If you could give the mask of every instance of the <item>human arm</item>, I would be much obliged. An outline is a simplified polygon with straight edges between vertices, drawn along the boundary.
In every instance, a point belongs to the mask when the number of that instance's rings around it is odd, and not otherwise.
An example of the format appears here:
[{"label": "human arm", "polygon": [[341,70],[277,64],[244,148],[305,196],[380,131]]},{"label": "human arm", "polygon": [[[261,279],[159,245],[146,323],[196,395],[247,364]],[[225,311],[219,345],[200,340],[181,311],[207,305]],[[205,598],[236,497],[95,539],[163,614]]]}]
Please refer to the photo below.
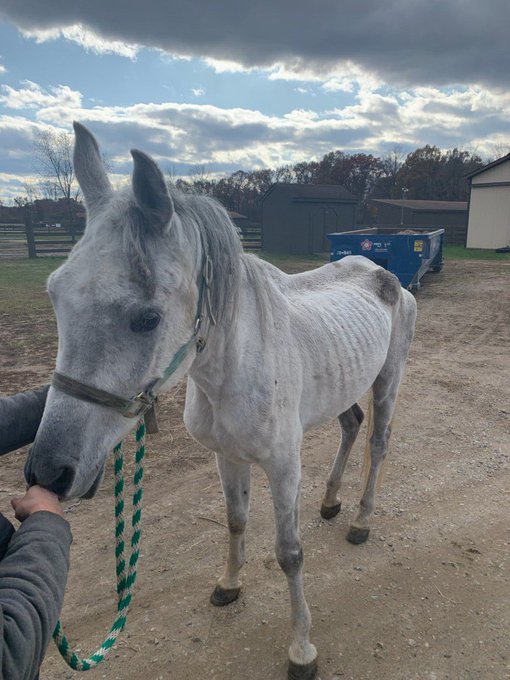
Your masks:
[{"label": "human arm", "polygon": [[0,626],[2,634],[0,645],[0,659],[1,677],[11,680],[31,680],[36,677],[61,609],[65,590],[69,565],[69,550],[72,539],[69,525],[63,517],[56,495],[39,487],[31,487],[23,499],[14,499],[13,504],[18,518],[25,518],[21,526],[11,539],[5,557],[0,563]]},{"label": "human arm", "polygon": [[24,446],[34,441],[43,413],[49,386],[49,384],[39,389],[23,392],[12,396],[0,398],[0,455]]},{"label": "human arm", "polygon": [[14,532],[14,528],[11,522],[0,512],[0,560],[2,560],[7,550],[10,541]]}]

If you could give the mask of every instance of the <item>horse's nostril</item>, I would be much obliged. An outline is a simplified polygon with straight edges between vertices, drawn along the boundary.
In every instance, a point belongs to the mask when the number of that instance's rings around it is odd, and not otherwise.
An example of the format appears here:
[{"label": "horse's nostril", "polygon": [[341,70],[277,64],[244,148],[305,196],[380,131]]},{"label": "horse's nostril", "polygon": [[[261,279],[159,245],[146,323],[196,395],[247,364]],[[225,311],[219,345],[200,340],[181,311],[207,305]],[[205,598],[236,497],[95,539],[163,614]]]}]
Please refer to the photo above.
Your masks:
[{"label": "horse's nostril", "polygon": [[[62,497],[65,497],[72,486],[75,476],[75,468],[68,466],[64,466],[59,476],[52,482],[44,485],[47,489]],[[37,484],[37,481],[33,482]]]}]

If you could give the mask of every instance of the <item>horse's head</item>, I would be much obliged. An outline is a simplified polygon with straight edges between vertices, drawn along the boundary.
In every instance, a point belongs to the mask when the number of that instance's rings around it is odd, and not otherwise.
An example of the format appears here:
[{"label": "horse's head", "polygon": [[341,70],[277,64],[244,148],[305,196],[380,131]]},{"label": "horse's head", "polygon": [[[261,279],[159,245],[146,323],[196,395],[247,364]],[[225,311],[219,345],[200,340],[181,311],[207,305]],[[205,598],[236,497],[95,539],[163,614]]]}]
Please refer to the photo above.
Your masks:
[{"label": "horse's head", "polygon": [[[87,212],[87,226],[83,237],[64,264],[49,277],[48,290],[56,312],[59,342],[56,370],[71,379],[115,395],[130,398],[145,390],[161,376],[175,353],[192,336],[199,293],[200,243],[196,234],[186,237],[161,172],[153,160],[141,152],[132,150],[134,169],[131,188],[113,192],[94,137],[81,125],[75,124],[75,172],[84,196]],[[49,392],[42,422],[25,468],[26,482],[47,487],[64,497],[93,495],[101,479],[108,450],[131,429],[136,421],[107,406],[89,402],[52,387]],[[191,351],[170,381],[170,387],[182,377],[194,359]]]}]

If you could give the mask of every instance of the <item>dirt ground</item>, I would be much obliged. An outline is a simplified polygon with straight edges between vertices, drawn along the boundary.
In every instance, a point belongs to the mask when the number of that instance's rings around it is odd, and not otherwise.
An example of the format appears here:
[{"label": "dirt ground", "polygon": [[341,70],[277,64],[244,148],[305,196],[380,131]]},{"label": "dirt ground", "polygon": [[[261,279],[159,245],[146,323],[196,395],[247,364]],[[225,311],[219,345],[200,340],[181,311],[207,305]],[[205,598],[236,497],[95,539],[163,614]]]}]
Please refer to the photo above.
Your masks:
[{"label": "dirt ground", "polygon": [[[318,648],[321,680],[474,680],[510,678],[509,460],[510,450],[510,262],[449,261],[441,274],[428,274],[417,296],[419,311],[417,331],[401,393],[392,446],[369,541],[363,546],[353,546],[344,539],[359,498],[364,429],[355,445],[345,478],[342,514],[330,522],[320,519],[319,508],[327,473],[337,447],[339,433],[336,423],[309,432],[304,443],[301,522],[305,556],[305,588],[313,619],[312,639]],[[289,638],[287,588],[273,554],[274,529],[267,482],[259,470],[255,470],[242,593],[238,601],[220,610],[207,602],[226,555],[227,536],[221,491],[213,457],[188,436],[182,424],[184,385],[163,399],[160,415],[161,433],[149,441],[144,494],[144,533],[138,584],[126,631],[106,662],[91,675],[109,680],[284,679]],[[73,530],[72,566],[62,619],[71,637],[84,654],[96,648],[114,617],[112,465],[97,499],[72,504],[67,515]],[[51,373],[55,346],[52,319],[28,320],[18,313],[2,324],[1,345],[10,349],[0,367],[2,391],[11,392],[44,383]],[[0,510],[10,515],[9,496],[23,490],[24,450],[2,459]],[[52,644],[40,677],[50,680],[74,679]]]}]

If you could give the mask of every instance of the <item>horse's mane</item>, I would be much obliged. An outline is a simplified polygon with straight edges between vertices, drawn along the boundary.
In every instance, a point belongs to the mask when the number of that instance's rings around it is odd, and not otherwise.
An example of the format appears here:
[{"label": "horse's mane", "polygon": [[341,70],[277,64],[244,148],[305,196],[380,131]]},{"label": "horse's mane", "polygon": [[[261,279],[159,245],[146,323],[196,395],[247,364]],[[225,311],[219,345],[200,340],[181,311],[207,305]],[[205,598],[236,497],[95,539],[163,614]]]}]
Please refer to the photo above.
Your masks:
[{"label": "horse's mane", "polygon": [[[168,236],[172,240],[177,252],[193,251],[204,246],[213,264],[213,276],[210,288],[211,307],[218,322],[224,320],[234,328],[238,319],[240,292],[243,278],[250,280],[255,296],[255,303],[264,319],[271,310],[271,303],[267,299],[269,282],[264,263],[255,256],[243,252],[238,228],[231,221],[225,208],[216,200],[207,196],[191,193],[185,193],[170,185],[169,190],[179,220],[171,229]],[[109,206],[110,216],[115,227],[121,235],[122,248],[129,263],[131,279],[137,281],[148,300],[153,297],[157,283],[153,262],[154,252],[161,247],[160,235],[152,232],[141,211],[134,202],[130,187],[117,193],[117,200]],[[91,238],[102,241],[96,243],[96,247],[109,247],[108,237],[102,230],[96,231]],[[197,262],[197,277],[203,263]]]},{"label": "horse's mane", "polygon": [[[240,286],[243,268],[242,259],[243,252],[238,229],[231,221],[225,208],[216,200],[206,196],[183,192],[170,185],[169,192],[173,201],[175,213],[179,218],[178,222],[172,226],[168,236],[172,240],[177,252],[194,251],[198,247],[205,248],[213,264],[213,276],[210,288],[211,305],[217,319],[228,318],[234,321],[237,313]],[[121,205],[117,204],[117,213],[125,217],[118,219],[117,226],[121,232],[123,249],[130,264],[131,276],[141,287],[146,298],[150,299],[154,294],[156,283],[152,262],[154,249],[161,247],[160,236],[152,232],[139,208],[134,204],[131,193],[127,190],[119,195]],[[197,262],[197,273],[201,270],[202,262]]]},{"label": "horse's mane", "polygon": [[243,252],[238,229],[231,221],[225,208],[216,200],[207,196],[190,193],[184,193],[171,186],[170,190],[175,210],[181,221],[183,236],[189,243],[192,230],[196,229],[200,235],[201,243],[205,248],[213,264],[213,275],[210,290],[212,308],[219,321],[224,317],[232,319],[237,313],[238,302],[242,269],[241,257]]}]

